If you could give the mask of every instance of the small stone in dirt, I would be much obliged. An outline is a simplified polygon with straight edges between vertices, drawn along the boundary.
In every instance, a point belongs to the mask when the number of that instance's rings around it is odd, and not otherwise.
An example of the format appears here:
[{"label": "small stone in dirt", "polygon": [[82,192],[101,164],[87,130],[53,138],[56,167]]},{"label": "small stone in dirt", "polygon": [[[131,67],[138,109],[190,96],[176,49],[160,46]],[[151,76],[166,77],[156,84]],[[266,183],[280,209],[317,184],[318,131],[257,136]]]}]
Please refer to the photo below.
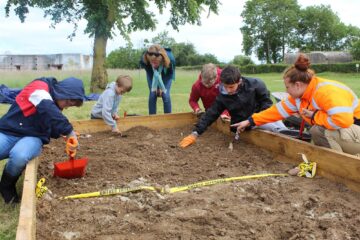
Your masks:
[{"label": "small stone in dirt", "polygon": [[288,173],[289,175],[293,176],[297,176],[298,172],[299,174],[300,169],[297,167],[294,168],[289,170]]},{"label": "small stone in dirt", "polygon": [[153,134],[149,133],[145,136],[145,140],[148,140],[153,138],[155,136]]},{"label": "small stone in dirt", "polygon": [[63,235],[65,239],[69,240],[78,238],[80,237],[80,233],[78,232],[63,232],[62,235]]}]

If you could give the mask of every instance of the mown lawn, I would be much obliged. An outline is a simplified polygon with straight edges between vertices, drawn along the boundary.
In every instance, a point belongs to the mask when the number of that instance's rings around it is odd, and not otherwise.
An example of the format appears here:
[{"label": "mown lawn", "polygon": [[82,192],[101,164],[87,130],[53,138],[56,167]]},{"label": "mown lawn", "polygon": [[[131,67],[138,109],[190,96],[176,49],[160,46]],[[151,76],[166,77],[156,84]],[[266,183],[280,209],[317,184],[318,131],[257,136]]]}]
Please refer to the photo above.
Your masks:
[{"label": "mown lawn", "polygon": [[[144,70],[108,70],[109,81],[114,81],[119,74],[126,74],[131,75],[134,81],[133,90],[125,95],[120,105],[119,112],[121,116],[125,111],[129,114],[133,114],[148,115],[147,107],[148,89]],[[12,71],[8,72],[0,72],[1,76],[0,83],[12,88],[21,88],[34,79],[43,76],[48,77],[53,76],[60,80],[70,76],[74,76],[83,80],[86,88],[87,93],[89,93],[90,79],[91,72],[89,71]],[[173,84],[171,92],[172,98],[173,112],[187,112],[191,111],[188,102],[189,93],[193,82],[196,80],[199,73],[198,71],[190,71],[176,70],[176,80]],[[19,206],[14,207],[4,205],[0,199],[0,240],[14,239],[15,237],[19,211]],[[317,75],[322,77],[343,82],[349,86],[360,97],[360,74],[354,74],[332,73],[328,72]],[[257,77],[265,81],[268,88],[271,92],[278,91],[284,91],[284,87],[281,73],[270,73],[268,74],[246,75],[247,76]],[[70,120],[83,119],[88,119],[92,107],[95,102],[86,102],[81,108],[71,108],[64,111],[64,113]],[[0,116],[4,115],[10,106],[6,104],[0,104]],[[161,98],[158,103],[158,113],[163,113]],[[22,188],[22,181],[18,181],[18,187],[19,192]],[[0,171],[2,171],[5,161],[1,161],[0,166]]]},{"label": "mown lawn", "polygon": [[[121,115],[124,112],[144,115],[148,114],[147,102],[149,90],[148,89],[144,71],[138,70],[108,70],[109,81],[114,81],[119,74],[126,74],[131,75],[134,81],[132,91],[124,96],[119,111]],[[11,72],[1,72],[1,83],[13,88],[21,88],[29,82],[37,77],[48,76],[53,76],[60,80],[70,76],[74,76],[83,80],[86,88],[87,93],[89,93],[90,79],[91,71],[45,71],[41,72],[31,71],[25,72],[13,71]],[[196,80],[199,73],[196,71],[190,71],[176,70],[176,81],[174,81],[171,91],[172,99],[173,112],[186,112],[191,111],[188,102],[189,92],[194,81]],[[360,74],[326,73],[322,73],[317,75],[319,76],[343,82],[353,89],[356,94],[360,97]],[[271,92],[278,91],[284,91],[284,87],[281,73],[267,73],[269,74],[245,75],[248,76],[257,77],[265,81],[268,88]],[[89,118],[89,114],[94,102],[87,102],[80,108],[73,108],[69,109],[64,112],[70,119],[85,119]],[[10,105],[4,104],[0,104],[0,116],[4,114],[8,109]],[[158,103],[158,113],[163,113],[161,98]]]}]

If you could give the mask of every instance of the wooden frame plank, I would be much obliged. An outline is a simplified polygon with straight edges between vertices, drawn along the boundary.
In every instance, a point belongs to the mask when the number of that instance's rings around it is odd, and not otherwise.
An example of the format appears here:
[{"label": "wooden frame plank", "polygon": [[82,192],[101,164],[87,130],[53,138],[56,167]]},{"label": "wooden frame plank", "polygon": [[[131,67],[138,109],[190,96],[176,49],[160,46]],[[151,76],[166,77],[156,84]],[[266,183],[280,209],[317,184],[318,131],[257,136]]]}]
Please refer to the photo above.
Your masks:
[{"label": "wooden frame plank", "polygon": [[[120,131],[125,131],[133,127],[138,126],[143,126],[148,127],[154,129],[173,128],[188,125],[197,121],[197,119],[195,115],[191,113],[176,113],[174,114],[155,115],[145,116],[135,116],[120,118],[117,122]],[[110,130],[109,126],[105,125],[103,119],[94,119],[90,120],[73,121],[72,124],[75,130],[81,133],[86,133],[102,131]]]},{"label": "wooden frame plank", "polygon": [[[266,149],[273,152],[276,160],[293,163],[299,163],[300,159],[297,153],[304,153],[310,161],[314,161],[318,163],[318,174],[333,181],[343,183],[351,189],[360,192],[360,158],[352,155],[340,153],[329,149],[320,147],[282,135],[260,130],[254,130],[241,134],[240,139]],[[16,238],[18,240],[31,240],[36,238],[36,202],[35,189],[37,181],[37,171],[39,159],[35,158],[26,166],[24,181],[23,192]],[[145,116],[136,116],[121,118],[118,122],[120,130],[123,131],[136,126],[143,126],[155,129],[172,128],[190,125],[196,122],[197,118],[191,113],[180,113],[176,114],[172,114]],[[72,122],[74,129],[82,133],[88,133],[109,130],[109,127],[101,120],[83,120]],[[219,120],[212,125],[223,133],[230,135],[229,124]]]},{"label": "wooden frame plank", "polygon": [[36,202],[35,189],[37,182],[37,170],[39,159],[35,158],[28,163],[26,167],[23,186],[23,190],[21,203],[20,210],[18,228],[17,226],[16,240],[30,240],[35,239],[36,227]]}]

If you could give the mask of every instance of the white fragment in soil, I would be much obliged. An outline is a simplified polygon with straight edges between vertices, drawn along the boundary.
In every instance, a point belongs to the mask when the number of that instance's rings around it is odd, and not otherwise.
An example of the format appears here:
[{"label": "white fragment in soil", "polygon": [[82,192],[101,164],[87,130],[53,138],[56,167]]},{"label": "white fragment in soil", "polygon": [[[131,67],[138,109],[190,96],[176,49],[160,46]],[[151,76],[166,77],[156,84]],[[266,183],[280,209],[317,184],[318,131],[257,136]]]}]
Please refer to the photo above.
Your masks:
[{"label": "white fragment in soil", "polygon": [[70,240],[75,239],[80,237],[80,233],[78,232],[63,232],[62,235],[63,235],[65,239]]},{"label": "white fragment in soil", "polygon": [[145,178],[141,177],[139,178],[134,180],[129,183],[128,185],[130,188],[135,187],[142,185],[144,185],[147,181]]},{"label": "white fragment in soil", "polygon": [[158,198],[163,200],[164,198],[165,200],[165,196],[161,194],[160,194],[157,192],[155,192],[155,194]]},{"label": "white fragment in soil", "polygon": [[52,170],[54,169],[54,164],[55,163],[51,162],[47,165],[47,169]]},{"label": "white fragment in soil", "polygon": [[233,143],[231,141],[229,144],[229,147],[228,147],[230,151],[233,151]]},{"label": "white fragment in soil", "polygon": [[306,216],[307,216],[312,219],[315,217],[314,209],[310,209],[312,210],[306,211]]},{"label": "white fragment in soil", "polygon": [[342,214],[337,212],[330,212],[326,213],[319,217],[319,219],[329,219],[342,217]]},{"label": "white fragment in soil", "polygon": [[127,202],[131,200],[129,198],[124,196],[121,196],[119,197],[122,202]]},{"label": "white fragment in soil", "polygon": [[93,136],[89,134],[82,134],[81,133],[80,138],[90,138]]},{"label": "white fragment in soil", "polygon": [[299,208],[300,206],[300,204],[298,203],[293,203],[290,205],[294,208]]},{"label": "white fragment in soil", "polygon": [[48,189],[46,193],[44,194],[42,198],[48,201],[54,200],[52,199],[54,198],[53,195],[52,191]]},{"label": "white fragment in soil", "polygon": [[155,136],[153,134],[149,133],[145,136],[145,140],[149,140],[153,138]]}]

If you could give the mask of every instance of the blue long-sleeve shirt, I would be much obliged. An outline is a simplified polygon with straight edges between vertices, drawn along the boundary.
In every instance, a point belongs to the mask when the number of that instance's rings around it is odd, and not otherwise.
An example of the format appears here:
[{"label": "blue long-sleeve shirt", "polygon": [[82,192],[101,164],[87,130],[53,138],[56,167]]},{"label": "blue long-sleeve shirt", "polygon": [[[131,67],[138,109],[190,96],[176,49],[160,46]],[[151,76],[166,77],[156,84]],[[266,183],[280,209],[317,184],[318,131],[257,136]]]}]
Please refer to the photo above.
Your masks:
[{"label": "blue long-sleeve shirt", "polygon": [[83,100],[85,96],[84,91],[83,83],[80,79],[70,78],[58,82],[55,78],[39,78],[28,84],[16,97],[15,101],[11,106],[9,110],[0,120],[0,132],[11,135],[20,137],[25,136],[31,136],[38,137],[42,140],[43,144],[48,144],[51,138],[57,138],[63,135],[68,135],[73,131],[73,127],[68,120],[62,113],[61,109],[56,104],[56,100],[64,100],[68,99],[77,100]]},{"label": "blue long-sleeve shirt", "polygon": [[93,117],[98,118],[102,118],[105,122],[107,124],[114,130],[117,126],[116,121],[114,120],[112,116],[118,112],[118,108],[122,98],[122,95],[120,95],[116,94],[116,89],[115,91],[116,83],[114,82],[110,83],[109,83],[104,91],[100,96],[97,102],[93,107],[91,113]]}]

